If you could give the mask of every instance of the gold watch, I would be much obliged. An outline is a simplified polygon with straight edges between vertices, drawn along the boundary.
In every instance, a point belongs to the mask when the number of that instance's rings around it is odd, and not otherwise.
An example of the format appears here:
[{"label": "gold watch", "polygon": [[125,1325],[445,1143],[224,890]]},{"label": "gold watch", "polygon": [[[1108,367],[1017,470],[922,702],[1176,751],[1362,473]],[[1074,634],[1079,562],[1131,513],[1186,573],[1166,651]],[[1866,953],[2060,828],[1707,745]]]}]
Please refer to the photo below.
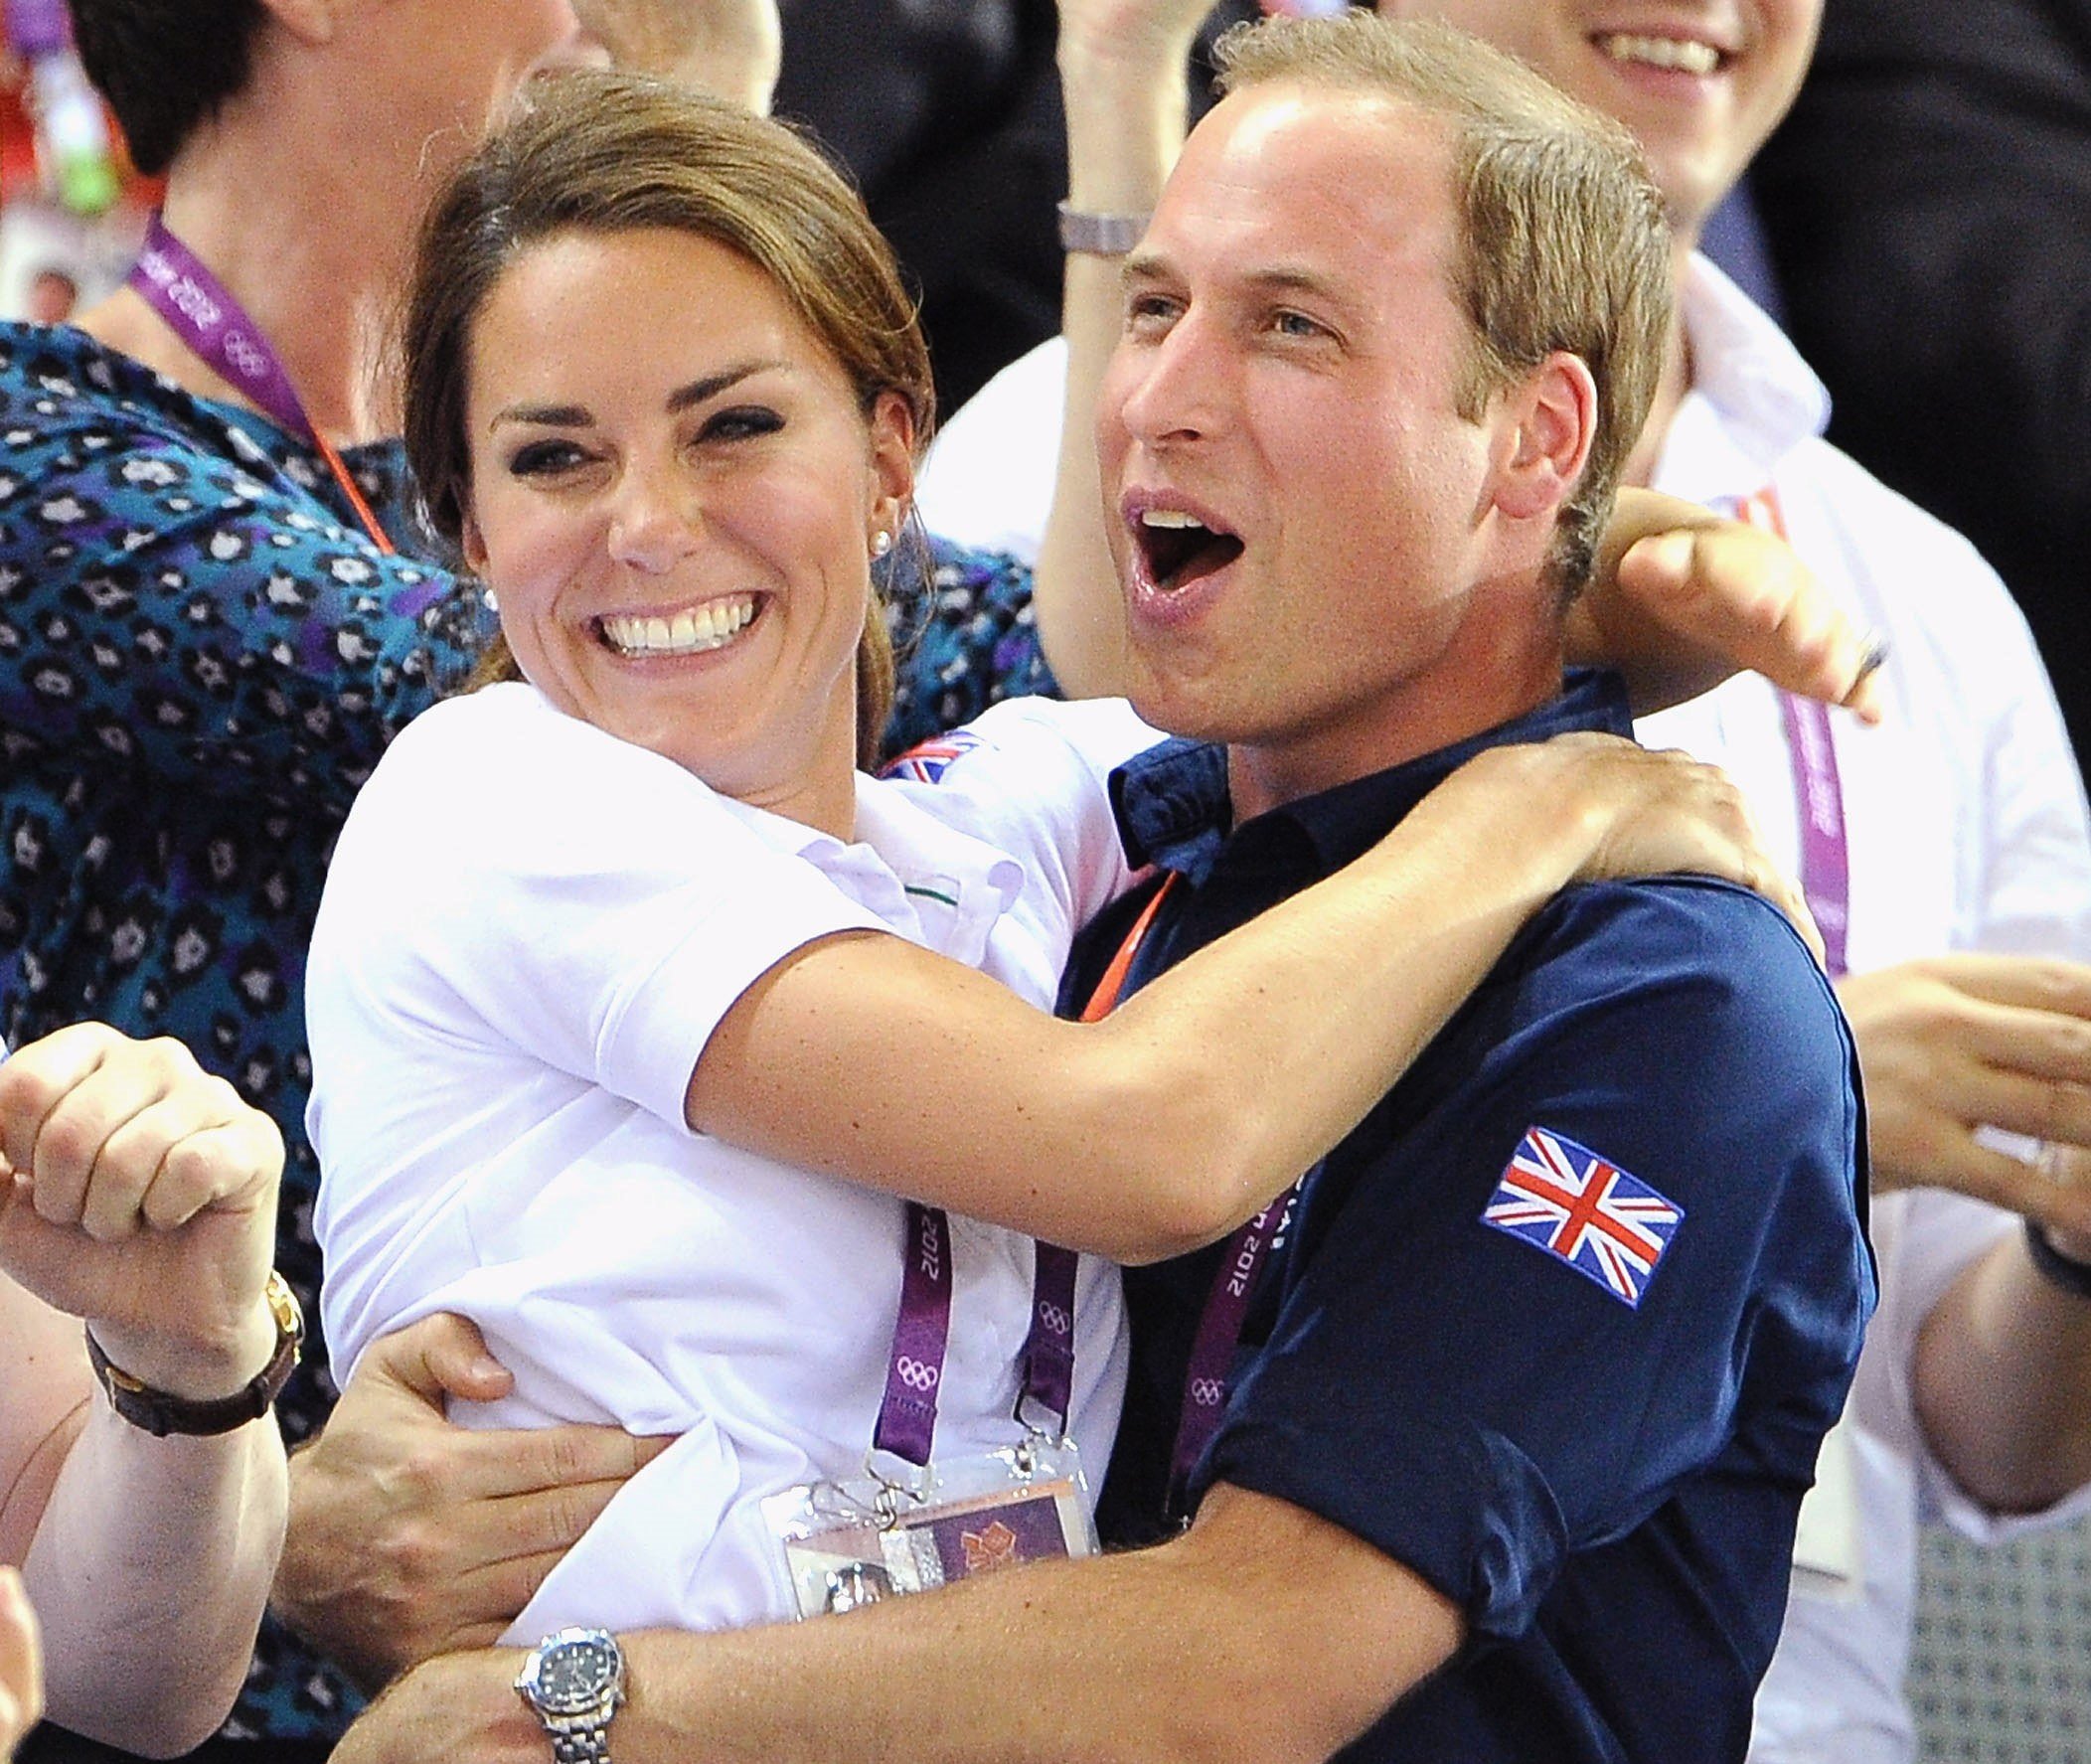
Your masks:
[{"label": "gold watch", "polygon": [[262,1295],[277,1330],[276,1348],[265,1367],[239,1390],[224,1398],[186,1399],[153,1387],[111,1363],[88,1327],[84,1335],[91,1367],[119,1417],[159,1438],[170,1435],[213,1436],[230,1432],[265,1415],[299,1363],[305,1323],[296,1297],[279,1271],[270,1271]]}]

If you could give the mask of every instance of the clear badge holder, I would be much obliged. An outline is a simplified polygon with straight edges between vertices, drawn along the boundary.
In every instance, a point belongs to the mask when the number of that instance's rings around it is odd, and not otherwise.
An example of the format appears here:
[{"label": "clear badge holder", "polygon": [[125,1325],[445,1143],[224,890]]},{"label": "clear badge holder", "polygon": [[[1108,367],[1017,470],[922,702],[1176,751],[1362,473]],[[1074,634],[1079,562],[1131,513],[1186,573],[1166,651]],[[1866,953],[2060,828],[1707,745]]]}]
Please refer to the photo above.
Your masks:
[{"label": "clear badge holder", "polygon": [[801,1485],[764,1500],[763,1513],[790,1581],[796,1613],[802,1619],[921,1591],[1032,1561],[1089,1556],[1100,1550],[1075,1443],[1037,1435],[1003,1451],[918,1468],[882,1451],[868,1455],[864,1478]]}]

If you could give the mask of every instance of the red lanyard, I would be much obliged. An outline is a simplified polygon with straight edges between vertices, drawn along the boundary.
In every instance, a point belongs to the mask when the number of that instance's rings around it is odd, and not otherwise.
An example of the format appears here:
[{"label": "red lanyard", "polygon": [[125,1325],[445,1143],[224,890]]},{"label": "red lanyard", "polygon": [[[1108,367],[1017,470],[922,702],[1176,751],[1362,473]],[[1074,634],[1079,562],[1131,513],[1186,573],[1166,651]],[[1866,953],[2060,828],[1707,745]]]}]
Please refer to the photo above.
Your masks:
[{"label": "red lanyard", "polygon": [[1078,1021],[1086,1024],[1097,1022],[1116,1007],[1135,956],[1163,901],[1178,879],[1178,872],[1165,873],[1163,881],[1140,913],[1100,978],[1094,991],[1080,1013]]},{"label": "red lanyard", "polygon": [[272,346],[237,299],[154,213],[140,255],[127,283],[147,301],[191,351],[283,426],[315,447],[379,552],[393,556],[395,549],[335,448],[314,426]]}]

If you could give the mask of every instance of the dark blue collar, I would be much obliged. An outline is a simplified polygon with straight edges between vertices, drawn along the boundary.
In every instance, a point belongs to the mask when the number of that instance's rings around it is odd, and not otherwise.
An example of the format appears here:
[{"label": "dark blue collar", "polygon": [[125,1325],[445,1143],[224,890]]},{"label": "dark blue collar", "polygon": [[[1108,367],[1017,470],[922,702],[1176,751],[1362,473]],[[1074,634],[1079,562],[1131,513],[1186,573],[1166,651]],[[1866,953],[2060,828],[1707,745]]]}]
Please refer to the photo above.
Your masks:
[{"label": "dark blue collar", "polygon": [[[1563,732],[1588,729],[1631,736],[1631,720],[1623,684],[1615,674],[1576,670],[1565,677],[1563,694],[1533,711],[1448,747],[1283,806],[1245,823],[1238,833],[1245,842],[1272,840],[1297,848],[1301,841],[1324,874],[1356,858],[1393,827],[1445,777],[1470,757],[1493,746],[1541,741]],[[1152,863],[1183,873],[1194,884],[1203,884],[1233,830],[1224,747],[1212,743],[1174,738],[1142,753],[1112,774],[1111,791],[1123,842],[1134,864]]]}]

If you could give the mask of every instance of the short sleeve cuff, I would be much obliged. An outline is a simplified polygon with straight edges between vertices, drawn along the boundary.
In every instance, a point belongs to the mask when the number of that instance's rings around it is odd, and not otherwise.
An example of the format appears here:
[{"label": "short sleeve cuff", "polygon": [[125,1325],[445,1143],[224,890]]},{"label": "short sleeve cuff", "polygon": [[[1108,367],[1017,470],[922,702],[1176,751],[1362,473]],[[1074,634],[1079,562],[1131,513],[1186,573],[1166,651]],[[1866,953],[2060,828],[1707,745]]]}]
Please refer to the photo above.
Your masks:
[{"label": "short sleeve cuff", "polygon": [[1358,1449],[1357,1444],[1287,1421],[1252,1419],[1225,1428],[1203,1466],[1198,1493],[1219,1481],[1287,1502],[1339,1525],[1413,1571],[1460,1608],[1473,1632],[1509,1640],[1526,1632],[1566,1556],[1568,1541],[1563,1515],[1535,1464],[1507,1436],[1461,1423],[1420,1419],[1404,1429],[1399,1458]]},{"label": "short sleeve cuff", "polygon": [[2030,1513],[2002,1514],[1989,1509],[1965,1492],[1924,1441],[1919,1427],[1917,1478],[1922,1516],[1929,1522],[1941,1523],[1980,1546],[1995,1546],[2027,1534],[2069,1525],[2091,1513],[2091,1483],[2087,1483],[2046,1508]]},{"label": "short sleeve cuff", "polygon": [[759,899],[751,890],[728,931],[710,921],[673,948],[605,1026],[598,1081],[666,1121],[683,1125],[689,1082],[701,1054],[724,1016],[757,979],[798,950],[835,933],[865,929],[890,931],[874,912],[849,898],[812,865],[776,865],[764,878]]}]

